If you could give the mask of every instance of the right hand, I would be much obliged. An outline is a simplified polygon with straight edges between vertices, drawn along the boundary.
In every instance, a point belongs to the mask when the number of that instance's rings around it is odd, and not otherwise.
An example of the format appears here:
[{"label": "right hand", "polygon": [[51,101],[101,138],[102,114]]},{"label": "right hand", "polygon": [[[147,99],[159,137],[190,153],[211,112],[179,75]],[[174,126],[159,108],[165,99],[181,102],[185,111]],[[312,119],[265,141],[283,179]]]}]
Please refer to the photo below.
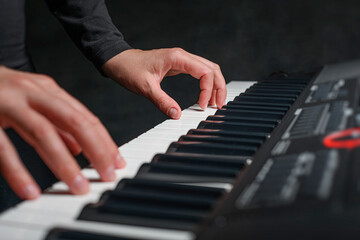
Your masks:
[{"label": "right hand", "polygon": [[126,165],[118,150],[116,145],[98,118],[94,115],[82,104],[57,85],[53,79],[45,75],[22,72],[0,66],[0,172],[17,195],[23,199],[36,199],[41,192],[39,187],[22,163],[13,145],[3,130],[3,128],[11,127],[26,141],[32,146],[57,178],[65,182],[73,194],[83,194],[89,192],[89,182],[82,174],[80,169],[73,156],[79,154],[82,150],[99,174],[102,181],[115,181],[115,168],[121,168]]}]

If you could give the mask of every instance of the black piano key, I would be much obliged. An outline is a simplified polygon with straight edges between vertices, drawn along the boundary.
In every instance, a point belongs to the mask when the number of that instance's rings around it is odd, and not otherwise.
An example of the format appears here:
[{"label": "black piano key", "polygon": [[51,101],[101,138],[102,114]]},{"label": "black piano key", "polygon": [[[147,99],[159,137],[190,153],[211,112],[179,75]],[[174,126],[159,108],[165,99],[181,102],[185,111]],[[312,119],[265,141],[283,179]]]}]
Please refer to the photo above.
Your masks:
[{"label": "black piano key", "polygon": [[224,144],[207,143],[197,142],[173,142],[169,147],[167,151],[168,152],[178,152],[193,153],[206,154],[225,155],[244,156],[248,157],[252,156],[257,149],[256,147],[246,146],[231,146]]},{"label": "black piano key", "polygon": [[291,94],[293,96],[298,96],[301,92],[301,90],[283,90],[277,89],[265,88],[257,86],[257,87],[254,86],[249,88],[244,92],[248,93],[246,92],[266,93],[269,93],[281,95],[284,94]]},{"label": "black piano key", "polygon": [[237,101],[230,101],[225,105],[228,106],[240,106],[256,108],[268,108],[266,109],[276,108],[277,110],[286,111],[290,108],[289,107],[281,105],[269,105],[258,103],[245,102]]},{"label": "black piano key", "polygon": [[197,128],[200,129],[220,129],[236,131],[242,131],[261,132],[265,132],[269,133],[273,130],[275,126],[271,124],[253,123],[230,122],[222,121],[221,121],[206,120],[200,122]]},{"label": "black piano key", "polygon": [[241,95],[245,96],[249,96],[262,97],[271,97],[280,98],[289,99],[295,101],[297,97],[292,94],[285,93],[281,94],[272,93],[268,93],[252,92],[247,91]]},{"label": "black piano key", "polygon": [[299,85],[299,84],[303,85],[307,85],[310,80],[311,79],[297,78],[285,78],[280,79],[268,79],[264,81],[259,82],[262,83],[266,83],[264,82],[270,83],[274,83],[291,84],[295,84]]},{"label": "black piano key", "polygon": [[209,115],[206,120],[222,121],[233,122],[252,123],[259,123],[270,124],[275,126],[281,121],[279,120],[267,119],[256,117],[237,116],[233,116],[217,115]]},{"label": "black piano key", "polygon": [[232,183],[235,179],[239,172],[239,170],[234,168],[230,168],[210,166],[181,165],[170,163],[163,163],[158,162],[154,163],[146,163],[141,166],[135,178],[146,179],[164,181],[168,182],[183,183],[192,183],[196,182],[203,183],[201,182],[210,183]]},{"label": "black piano key", "polygon": [[300,94],[302,91],[302,89],[292,88],[288,89],[290,88],[283,87],[283,88],[267,86],[258,85],[254,85],[252,86],[245,91],[257,91],[270,92],[277,93],[275,92],[283,93],[287,93]]},{"label": "black piano key", "polygon": [[55,228],[51,230],[50,230],[45,239],[46,240],[101,240],[141,240],[137,238],[120,237],[118,236],[113,236],[106,234],[95,233],[87,231],[77,230],[62,228]]},{"label": "black piano key", "polygon": [[254,99],[253,98],[249,98],[251,99],[242,96],[238,96],[234,98],[233,102],[237,102],[242,103],[249,105],[253,105],[268,106],[277,106],[290,108],[290,107],[292,103],[278,103],[262,101],[254,101]]},{"label": "black piano key", "polygon": [[79,219],[83,220],[105,222],[166,228],[188,230],[194,230],[195,226],[207,215],[218,199],[223,195],[224,191],[219,189],[204,187],[199,187],[174,184],[146,179],[147,180],[137,179],[126,179],[125,181],[121,181],[115,191],[109,191],[104,193],[98,203],[87,205],[80,214]]},{"label": "black piano key", "polygon": [[[166,207],[164,205],[160,206],[149,205],[145,203],[141,205],[137,202],[123,204],[123,203],[116,201],[110,201],[100,207],[99,206],[99,211],[106,212],[113,214],[117,214],[127,216],[133,216],[152,219],[155,214],[157,219],[168,221],[174,220],[195,223],[193,224],[199,223],[206,213],[206,210],[195,209],[197,208],[186,210],[187,209],[182,209],[175,205]],[[159,204],[163,204],[166,202],[162,202]]]},{"label": "black piano key", "polygon": [[206,135],[184,135],[180,137],[178,141],[206,142],[213,143],[217,143],[233,145],[241,145],[259,147],[263,142],[264,141],[255,139],[239,138],[225,137]]},{"label": "black piano key", "polygon": [[284,115],[285,114],[273,111],[263,111],[253,110],[249,110],[227,109],[229,110],[224,109],[220,109],[216,111],[215,115],[235,116],[242,116],[264,118],[274,120],[281,120]]},{"label": "black piano key", "polygon": [[236,131],[231,131],[219,129],[190,129],[187,134],[202,135],[204,135],[225,136],[237,138],[259,139],[264,140],[271,135],[268,133],[260,132],[256,132]]},{"label": "black piano key", "polygon": [[267,84],[269,85],[264,85],[254,84],[253,87],[260,87],[264,89],[267,88],[267,89],[271,89],[288,90],[296,90],[301,91],[305,88],[301,87],[295,87],[280,85],[273,85]]},{"label": "black piano key", "polygon": [[251,110],[269,111],[276,111],[283,114],[289,109],[285,107],[263,106],[249,105],[243,104],[227,104],[222,106],[223,109],[228,109]]},{"label": "black piano key", "polygon": [[222,155],[199,154],[177,153],[168,153],[166,154],[159,154],[155,155],[152,161],[154,163],[165,163],[177,165],[200,166],[217,167],[233,169],[238,170],[242,169],[249,164],[249,160],[245,157],[229,156]]},{"label": "black piano key", "polygon": [[224,192],[223,190],[215,188],[202,187],[183,185],[179,185],[167,182],[162,181],[150,180],[145,180],[134,178],[136,179],[124,179],[120,181],[114,191],[120,191],[124,189],[140,189],[145,192],[154,192],[152,191],[160,192],[173,193],[183,195],[187,195],[203,197],[211,198],[211,199],[215,198],[219,198]]},{"label": "black piano key", "polygon": [[[189,209],[193,209],[202,211],[211,208],[215,200],[212,198],[186,195],[172,192],[143,191],[142,189],[124,189],[121,191],[111,191],[107,193],[108,197],[107,202],[103,206],[106,208],[109,202],[113,202],[114,205],[112,207],[117,208],[115,207],[120,206],[122,212],[122,207],[130,206],[140,206],[144,203],[147,204],[143,207],[147,209],[147,205],[153,205],[154,207],[158,206],[161,210],[166,204],[170,208],[172,205],[174,208],[173,213],[176,214],[181,213],[180,209],[183,208],[185,211]],[[185,214],[192,216],[192,212]]]},{"label": "black piano key", "polygon": [[[159,201],[156,201],[147,194],[142,195],[128,194],[122,191],[114,193],[118,193],[118,198],[113,194],[110,196],[110,192],[105,192],[99,203],[92,205],[91,204],[86,206],[80,218],[83,220],[102,221],[113,223],[118,223],[153,226],[153,224],[167,225],[166,222],[175,222],[179,225],[180,229],[187,228],[189,224],[193,225],[200,222],[210,207],[203,209],[198,208],[196,204],[189,206],[185,202],[182,206],[180,202],[173,202],[169,199],[165,198]],[[86,216],[91,213],[90,209],[95,210],[96,211],[95,216]],[[181,222],[185,224],[185,226],[181,226]]]},{"label": "black piano key", "polygon": [[243,93],[241,93],[238,97],[242,99],[247,99],[251,101],[257,102],[261,102],[278,103],[283,103],[292,104],[295,100],[294,98],[290,98],[274,97],[270,97],[254,96],[250,96]]},{"label": "black piano key", "polygon": [[258,85],[267,86],[275,86],[282,87],[297,88],[302,89],[307,85],[305,84],[289,84],[283,83],[271,82],[265,81],[257,84],[260,84]]},{"label": "black piano key", "polygon": [[[196,227],[206,215],[208,212],[202,211],[204,215],[198,214],[199,218],[194,214],[190,216],[171,214],[166,214],[166,211],[161,211],[161,213],[156,211],[151,211],[152,206],[137,208],[136,205],[131,207],[127,206],[123,206],[119,205],[115,207],[112,203],[106,211],[100,211],[100,207],[96,207],[96,205],[87,205],[83,210],[79,218],[81,220],[98,222],[102,222],[114,224],[121,224],[139,226],[151,227],[167,229],[174,229],[194,231]],[[139,211],[140,209],[145,211]]]}]

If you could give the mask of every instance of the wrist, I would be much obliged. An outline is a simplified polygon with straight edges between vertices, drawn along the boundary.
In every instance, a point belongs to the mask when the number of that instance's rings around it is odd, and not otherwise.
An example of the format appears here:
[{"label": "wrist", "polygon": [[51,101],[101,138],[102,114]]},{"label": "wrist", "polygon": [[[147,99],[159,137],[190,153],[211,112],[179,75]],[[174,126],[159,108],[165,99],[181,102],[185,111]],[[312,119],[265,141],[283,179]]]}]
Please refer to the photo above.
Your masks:
[{"label": "wrist", "polygon": [[135,53],[140,52],[143,50],[135,49],[127,49],[116,55],[111,58],[102,65],[102,71],[109,77],[115,79],[121,78],[121,73],[127,69],[131,61],[131,56]]}]

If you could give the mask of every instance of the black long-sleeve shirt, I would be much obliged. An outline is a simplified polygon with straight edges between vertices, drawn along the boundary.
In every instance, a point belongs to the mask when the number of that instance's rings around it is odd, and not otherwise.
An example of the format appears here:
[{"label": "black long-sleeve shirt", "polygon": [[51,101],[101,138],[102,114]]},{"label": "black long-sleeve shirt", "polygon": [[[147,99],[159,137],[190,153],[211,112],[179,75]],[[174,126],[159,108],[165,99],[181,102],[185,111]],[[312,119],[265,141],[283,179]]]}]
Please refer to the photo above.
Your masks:
[{"label": "black long-sleeve shirt", "polygon": [[[71,38],[88,59],[92,61],[98,69],[110,58],[123,51],[131,48],[124,40],[123,36],[113,24],[109,15],[105,4],[105,0],[46,0],[49,8],[60,21]],[[0,0],[0,65],[4,65],[12,68],[29,70],[30,60],[26,51],[25,40],[25,29],[26,25],[24,8],[25,0]]]}]

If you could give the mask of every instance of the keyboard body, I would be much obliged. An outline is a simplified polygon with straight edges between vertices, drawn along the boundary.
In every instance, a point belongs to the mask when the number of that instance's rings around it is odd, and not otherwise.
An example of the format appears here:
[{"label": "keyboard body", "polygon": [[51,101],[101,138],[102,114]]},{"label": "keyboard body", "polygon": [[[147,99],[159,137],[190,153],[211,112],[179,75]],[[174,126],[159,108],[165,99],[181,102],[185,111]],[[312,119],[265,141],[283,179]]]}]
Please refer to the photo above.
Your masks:
[{"label": "keyboard body", "polygon": [[100,183],[95,169],[84,168],[83,174],[93,180],[91,184],[92,192],[85,196],[72,196],[67,194],[67,186],[60,182],[54,185],[36,201],[22,203],[0,215],[0,231],[6,239],[106,239],[110,240],[173,239],[193,240],[230,239],[279,239],[340,238],[359,238],[357,227],[359,215],[359,168],[360,82],[360,61],[326,66],[314,74],[299,74],[288,76],[277,74],[259,82],[231,82],[228,86],[228,103],[220,110],[210,107],[203,111],[196,105],[184,110],[180,121],[168,120],[119,148],[129,164],[125,170],[117,170],[118,183]]},{"label": "keyboard body", "polygon": [[278,126],[273,132],[270,139],[265,143],[254,156],[253,163],[243,177],[238,178],[231,193],[223,201],[207,223],[199,231],[199,240],[222,239],[256,239],[340,239],[359,239],[360,235],[359,225],[360,221],[360,164],[360,97],[360,62],[349,62],[341,64],[325,66],[320,72],[316,74]]}]

